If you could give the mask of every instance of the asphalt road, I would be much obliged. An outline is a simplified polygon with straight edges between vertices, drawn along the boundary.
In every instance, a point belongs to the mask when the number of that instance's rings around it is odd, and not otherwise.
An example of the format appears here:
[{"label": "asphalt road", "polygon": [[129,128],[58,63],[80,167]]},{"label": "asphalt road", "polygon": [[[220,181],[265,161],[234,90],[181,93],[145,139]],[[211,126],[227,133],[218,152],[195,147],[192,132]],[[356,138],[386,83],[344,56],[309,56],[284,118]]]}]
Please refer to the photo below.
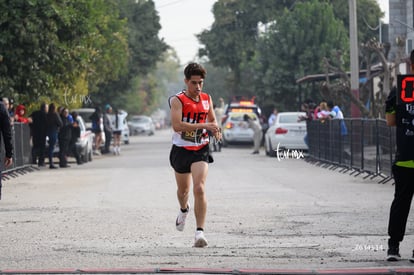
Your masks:
[{"label": "asphalt road", "polygon": [[178,209],[174,176],[168,161],[170,145],[170,130],[162,130],[151,136],[132,137],[130,145],[124,145],[120,156],[108,155],[97,157],[92,162],[79,166],[71,162],[72,168],[53,170],[45,168],[4,182],[3,197],[0,203],[0,269],[30,270],[34,269],[125,268],[189,268],[238,270],[243,269],[291,269],[387,268],[414,267],[407,260],[414,248],[413,215],[409,219],[406,238],[401,246],[402,261],[395,263],[385,262],[388,213],[393,194],[392,182],[378,185],[378,180],[365,179],[319,167],[301,159],[279,159],[266,157],[262,151],[260,155],[251,155],[251,148],[243,146],[225,147],[221,153],[214,153],[215,162],[211,164],[207,184],[208,210],[205,233],[210,245],[206,248],[192,248],[195,226],[194,214],[190,214],[184,232],[175,231],[175,220]]}]

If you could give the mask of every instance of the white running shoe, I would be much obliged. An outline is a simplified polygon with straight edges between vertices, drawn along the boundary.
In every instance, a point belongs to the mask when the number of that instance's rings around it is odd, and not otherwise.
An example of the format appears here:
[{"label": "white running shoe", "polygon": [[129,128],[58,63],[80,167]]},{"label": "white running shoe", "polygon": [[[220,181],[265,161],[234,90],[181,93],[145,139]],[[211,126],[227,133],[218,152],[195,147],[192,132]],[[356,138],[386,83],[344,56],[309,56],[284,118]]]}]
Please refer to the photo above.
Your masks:
[{"label": "white running shoe", "polygon": [[176,229],[179,231],[183,231],[184,229],[185,224],[188,213],[189,213],[190,207],[189,202],[187,205],[187,210],[186,212],[182,212],[180,208],[179,213],[176,220]]},{"label": "white running shoe", "polygon": [[204,247],[208,245],[207,239],[205,238],[204,233],[203,231],[198,231],[198,229],[195,233],[195,240],[194,247]]}]

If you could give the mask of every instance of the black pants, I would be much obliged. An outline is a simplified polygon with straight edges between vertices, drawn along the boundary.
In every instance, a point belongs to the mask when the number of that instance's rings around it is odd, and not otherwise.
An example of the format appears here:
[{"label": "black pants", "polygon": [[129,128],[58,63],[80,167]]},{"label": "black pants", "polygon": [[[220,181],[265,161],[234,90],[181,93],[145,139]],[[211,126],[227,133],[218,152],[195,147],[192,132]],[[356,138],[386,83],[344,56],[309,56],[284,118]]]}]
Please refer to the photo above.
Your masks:
[{"label": "black pants", "polygon": [[64,167],[67,166],[67,156],[69,152],[69,144],[70,140],[68,139],[59,139],[59,165],[60,167]]},{"label": "black pants", "polygon": [[33,136],[32,159],[32,163],[35,164],[44,165],[45,160],[46,140],[46,136],[42,137],[37,137]]},{"label": "black pants", "polygon": [[77,164],[81,164],[82,163],[81,156],[79,152],[78,148],[76,144],[76,141],[71,141],[69,145],[69,149],[72,154],[75,158],[77,162]]},{"label": "black pants", "polygon": [[403,239],[405,233],[407,221],[409,213],[414,192],[414,168],[408,168],[397,166],[394,163],[392,170],[395,182],[395,189],[394,198],[391,206],[388,229],[388,233],[390,237],[389,244],[392,246],[397,246]]},{"label": "black pants", "polygon": [[105,130],[104,132],[105,134],[105,142],[104,149],[103,153],[109,153],[110,151],[110,146],[112,138],[112,132],[110,131]]}]

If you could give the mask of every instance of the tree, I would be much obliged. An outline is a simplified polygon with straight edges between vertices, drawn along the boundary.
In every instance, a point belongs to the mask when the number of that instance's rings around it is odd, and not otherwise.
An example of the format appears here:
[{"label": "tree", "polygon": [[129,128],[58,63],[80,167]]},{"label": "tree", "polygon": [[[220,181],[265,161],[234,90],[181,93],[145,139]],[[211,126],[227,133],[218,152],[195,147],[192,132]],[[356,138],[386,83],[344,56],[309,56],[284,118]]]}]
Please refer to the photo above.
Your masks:
[{"label": "tree", "polygon": [[[127,33],[128,38],[127,45],[125,50],[128,54],[128,59],[126,72],[117,79],[104,83],[99,86],[99,90],[95,95],[98,99],[94,104],[102,104],[110,102],[119,107],[126,108],[126,98],[131,99],[131,94],[135,94],[139,89],[136,83],[152,82],[146,79],[147,75],[155,71],[157,62],[161,60],[164,52],[168,49],[168,45],[163,41],[158,38],[158,33],[161,28],[159,21],[159,17],[156,11],[153,1],[139,0],[140,1],[130,0],[121,0],[117,1],[121,19],[127,22]],[[152,93],[153,91],[145,89],[145,93]]]},{"label": "tree", "polygon": [[[334,15],[332,6],[329,3],[312,0],[296,4],[292,11],[285,9],[283,15],[278,19],[277,24],[272,25],[267,33],[265,33],[259,44],[257,61],[258,71],[262,74],[258,79],[259,85],[262,85],[262,89],[258,90],[258,94],[268,102],[272,102],[276,106],[280,106],[280,109],[295,109],[299,107],[299,102],[300,90],[295,81],[303,76],[310,74],[316,74],[322,71],[322,61],[324,57],[331,56],[333,49],[344,50],[348,43],[347,33],[342,22],[336,19]],[[346,62],[346,55],[343,61]]]},{"label": "tree", "polygon": [[33,102],[43,98],[63,104],[65,95],[85,95],[98,84],[118,76],[125,66],[125,43],[126,39],[125,28],[125,22],[119,19],[114,1],[84,0],[73,1],[65,0],[20,0],[14,1],[0,0],[0,8],[2,15],[0,21],[2,32],[0,40],[1,54],[4,58],[0,64],[0,88],[2,94],[16,96],[20,102]]},{"label": "tree", "polygon": [[[375,38],[379,41],[379,21],[384,15],[379,6],[378,1],[374,0],[356,0],[357,8],[357,19],[358,35],[358,39],[361,43],[365,43]],[[335,17],[343,22],[346,30],[349,30],[349,5],[348,1],[340,0],[330,0],[331,5],[332,4]]]},{"label": "tree", "polygon": [[[387,59],[389,48],[389,44],[383,43],[379,39],[379,20],[383,15],[377,2],[372,0],[362,0],[357,2],[358,40],[360,43],[359,52],[360,70],[366,69],[365,82],[361,84],[359,88],[360,94],[359,98],[354,97],[350,89],[350,80],[343,67],[337,60],[329,59],[325,60],[326,73],[333,72],[341,77],[335,81],[327,81],[322,85],[321,92],[325,94],[325,97],[340,99],[344,102],[348,103],[351,101],[358,107],[364,117],[384,117],[384,112],[383,107],[386,96],[390,89],[390,72],[392,69],[389,65]],[[347,28],[349,27],[348,5],[345,1],[335,0],[331,0],[335,8],[336,14],[344,23]],[[373,86],[373,78],[380,77],[384,83],[380,83],[380,91],[374,95]],[[379,63],[381,64],[382,71],[372,71],[372,67]],[[346,12],[338,12],[342,10]]]},{"label": "tree", "polygon": [[213,11],[215,20],[210,30],[206,30],[196,36],[204,47],[199,50],[199,57],[207,56],[212,65],[218,67],[229,68],[233,74],[231,91],[233,95],[237,95],[243,86],[242,81],[242,77],[243,63],[249,62],[255,56],[258,33],[258,22],[266,23],[274,19],[277,12],[273,12],[285,2],[292,2],[290,1],[280,1],[264,0],[254,1],[244,0],[232,1],[220,0],[214,4]]},{"label": "tree", "polygon": [[[283,105],[291,100],[298,100],[294,95],[282,91],[291,91],[298,88],[293,80],[292,73],[299,78],[311,72],[320,74],[324,72],[321,62],[324,57],[331,57],[331,52],[342,49],[342,67],[347,68],[349,51],[346,45],[349,36],[348,31],[349,21],[348,2],[343,0],[313,1],[306,0],[254,1],[232,0],[234,1],[218,1],[215,5],[213,10],[215,21],[211,29],[203,32],[198,36],[200,43],[204,45],[199,52],[200,56],[207,57],[214,66],[228,69],[226,81],[232,88],[232,94],[238,94],[249,95],[259,93],[257,98],[264,103]],[[312,24],[320,22],[315,18],[312,22],[311,17],[318,17],[323,12],[298,12],[298,8],[310,3],[320,3],[322,9],[330,8],[331,16],[337,24],[343,23],[338,33],[333,32],[331,27],[330,32],[335,37],[326,39],[325,46],[320,50],[316,47],[317,43],[312,40],[310,48],[307,44],[299,44],[306,50],[312,48],[309,54],[302,53],[296,58],[291,55],[287,55],[292,58],[287,60],[285,56],[279,52],[287,53],[286,49],[296,49],[301,39],[288,39],[289,25],[285,26],[286,32],[286,38],[283,43],[271,43],[263,41],[262,36],[267,37],[270,30],[277,31],[282,22],[286,21],[286,15],[293,13],[297,16],[307,18],[303,20],[293,18],[290,26],[294,29],[292,37],[306,33],[317,33]],[[357,4],[358,14],[358,31],[360,41],[367,41],[374,37],[378,37],[379,32],[376,28],[380,18],[383,14],[375,0],[358,0]],[[340,48],[335,44],[329,45],[337,35],[341,36]],[[272,90],[276,90],[278,94],[276,102],[269,102],[269,97],[273,94]],[[270,61],[278,65],[267,71]],[[278,81],[273,80],[275,87],[271,80],[276,73],[279,77]],[[366,67],[365,58],[360,58],[362,67]],[[327,53],[327,56],[320,55],[319,52]],[[249,28],[256,31],[248,33]],[[266,56],[262,51],[266,48]],[[315,40],[321,39],[316,35]],[[286,95],[290,99],[283,99]],[[262,32],[258,27],[262,26]],[[264,77],[266,84],[262,81]],[[297,24],[297,29],[293,27]],[[283,47],[281,51],[278,47]]]}]

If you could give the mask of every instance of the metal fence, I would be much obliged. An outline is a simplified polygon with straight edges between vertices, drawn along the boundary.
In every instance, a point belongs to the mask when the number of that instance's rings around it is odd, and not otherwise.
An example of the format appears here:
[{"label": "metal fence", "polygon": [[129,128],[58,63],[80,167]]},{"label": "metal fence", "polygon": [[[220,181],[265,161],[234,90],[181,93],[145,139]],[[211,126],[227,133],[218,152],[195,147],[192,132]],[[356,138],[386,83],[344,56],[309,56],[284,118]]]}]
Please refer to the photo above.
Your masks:
[{"label": "metal fence", "polygon": [[[395,151],[395,127],[391,127],[387,126],[385,120],[375,119],[346,119],[342,120],[311,121],[307,123],[308,143],[309,141],[308,161],[316,163],[318,165],[333,169],[340,169],[341,172],[348,172],[354,176],[364,175],[364,177],[379,178],[381,182],[386,182],[392,179],[391,169]],[[38,169],[31,165],[31,156],[30,129],[29,125],[20,123],[14,123],[13,132],[13,140],[14,150],[13,165],[5,170],[2,161],[0,165],[2,173],[2,179],[8,179]],[[0,160],[4,160],[4,148],[2,139]]]},{"label": "metal fence", "polygon": [[341,120],[311,121],[307,123],[307,129],[309,145],[309,161],[315,162],[319,165],[333,169],[341,169],[341,172],[348,172],[353,175],[357,176],[363,174],[365,177],[378,178],[384,183],[392,179],[391,168],[395,150],[395,128],[387,126],[385,120],[375,119],[345,119]]},{"label": "metal fence", "polygon": [[30,129],[29,125],[21,123],[14,123],[12,130],[12,141],[14,149],[13,163],[12,166],[5,169],[3,161],[5,157],[4,144],[3,138],[1,138],[0,165],[2,173],[1,174],[3,180],[5,180],[16,177],[19,175],[35,170],[36,168],[32,167],[31,162],[31,154],[30,133]]}]

